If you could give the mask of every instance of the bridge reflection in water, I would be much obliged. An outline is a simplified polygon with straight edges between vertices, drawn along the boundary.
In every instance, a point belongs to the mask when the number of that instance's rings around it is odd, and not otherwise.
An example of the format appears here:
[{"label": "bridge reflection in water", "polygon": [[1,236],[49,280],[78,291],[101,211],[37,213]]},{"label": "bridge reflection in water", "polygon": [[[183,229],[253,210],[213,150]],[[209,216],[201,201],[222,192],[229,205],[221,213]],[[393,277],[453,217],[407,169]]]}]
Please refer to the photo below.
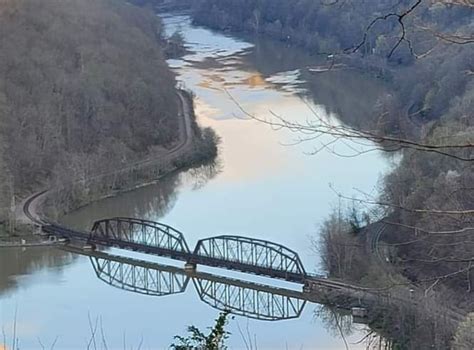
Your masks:
[{"label": "bridge reflection in water", "polygon": [[233,314],[255,319],[271,321],[290,319],[300,317],[306,303],[304,293],[292,290],[226,277],[204,272],[190,271],[177,267],[131,258],[113,255],[98,251],[87,252],[69,247],[68,251],[89,256],[96,275],[102,281],[114,287],[131,292],[153,296],[165,296],[175,294],[184,293],[191,279],[201,300],[212,307],[224,311],[229,311]]},{"label": "bridge reflection in water", "polygon": [[101,280],[110,285],[124,290],[136,293],[154,296],[162,296],[180,293],[184,292],[189,282],[189,277],[184,274],[179,274],[173,271],[164,269],[167,266],[149,266],[139,265],[140,261],[131,259],[124,261],[119,257],[108,256],[106,254],[98,256],[90,256],[91,262],[97,277]]}]

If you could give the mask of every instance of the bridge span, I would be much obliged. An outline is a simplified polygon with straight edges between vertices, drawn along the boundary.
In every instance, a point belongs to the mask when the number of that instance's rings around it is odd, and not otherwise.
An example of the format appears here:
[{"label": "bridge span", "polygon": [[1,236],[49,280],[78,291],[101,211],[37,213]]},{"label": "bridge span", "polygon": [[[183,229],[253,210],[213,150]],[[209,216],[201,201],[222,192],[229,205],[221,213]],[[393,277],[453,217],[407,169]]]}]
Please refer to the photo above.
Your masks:
[{"label": "bridge span", "polygon": [[167,225],[147,220],[119,217],[96,221],[90,232],[83,232],[52,223],[43,224],[41,228],[44,233],[72,241],[80,241],[93,246],[99,246],[114,247],[184,261],[188,269],[195,269],[197,265],[216,267],[275,278],[297,283],[304,284],[308,276],[297,253],[279,244],[259,239],[237,236],[225,235],[198,240],[194,250],[190,249],[182,233]]},{"label": "bridge span", "polygon": [[[43,233],[47,235],[62,238],[71,243],[65,247],[69,249],[77,243],[89,245],[93,248],[112,247],[183,261],[185,265],[184,269],[169,267],[154,267],[150,269],[146,262],[135,263],[126,261],[118,265],[113,259],[103,259],[98,249],[89,253],[96,255],[93,265],[97,275],[103,281],[116,287],[139,293],[159,296],[173,294],[185,289],[189,281],[186,277],[193,277],[193,282],[202,300],[215,308],[229,310],[235,313],[268,320],[298,317],[301,303],[308,301],[349,309],[354,306],[369,306],[376,298],[383,297],[386,293],[348,284],[321,276],[307,274],[297,253],[279,244],[259,239],[238,236],[224,235],[199,240],[193,250],[190,249],[182,233],[167,225],[147,220],[121,217],[98,220],[88,232],[75,230],[58,224],[44,221],[40,225]],[[213,276],[196,270],[197,265],[216,267],[293,282],[302,285],[302,291],[284,290],[255,283]],[[81,250],[83,254],[90,254]]]},{"label": "bridge span", "polygon": [[[320,276],[310,275],[306,272],[297,253],[279,244],[259,239],[237,236],[224,235],[199,240],[193,250],[190,249],[182,233],[167,225],[151,221],[131,218],[116,217],[97,221],[89,232],[82,232],[51,223],[43,223],[40,228],[45,234],[65,239],[73,243],[76,241],[94,246],[113,247],[184,261],[185,268],[168,267],[142,261],[122,260],[117,264],[117,260],[101,256],[99,251],[92,252],[94,269],[98,277],[106,283],[134,292],[159,296],[177,293],[185,290],[191,278],[202,301],[216,308],[259,319],[274,320],[298,317],[306,301],[322,304],[328,304],[347,309],[357,306],[369,307],[376,302],[412,304],[415,308],[424,309],[424,304],[415,300],[411,297],[393,296],[387,288],[376,289],[357,286]],[[298,291],[268,286],[256,283],[218,276],[196,270],[197,265],[216,267],[279,279],[303,285],[302,291]],[[440,309],[437,313],[448,315],[453,322],[458,322],[464,317],[461,313],[445,308]]]}]

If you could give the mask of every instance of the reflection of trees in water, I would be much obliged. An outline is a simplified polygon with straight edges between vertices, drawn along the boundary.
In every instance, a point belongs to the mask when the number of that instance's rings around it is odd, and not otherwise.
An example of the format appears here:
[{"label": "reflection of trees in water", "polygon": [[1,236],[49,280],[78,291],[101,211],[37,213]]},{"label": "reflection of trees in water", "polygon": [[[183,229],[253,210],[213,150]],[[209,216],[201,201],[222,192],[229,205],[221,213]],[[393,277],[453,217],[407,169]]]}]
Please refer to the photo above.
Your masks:
[{"label": "reflection of trees in water", "polygon": [[334,335],[345,338],[362,329],[366,331],[357,344],[362,344],[368,349],[422,349],[426,348],[439,349],[448,349],[457,327],[457,323],[445,315],[433,313],[434,307],[426,307],[418,308],[411,305],[399,305],[394,303],[388,304],[376,303],[368,308],[369,313],[365,326],[354,323],[352,317],[348,313],[334,307],[326,306],[320,306],[314,314],[320,319],[327,330]]},{"label": "reflection of trees in water", "polygon": [[220,172],[221,167],[218,162],[212,162],[208,164],[189,169],[183,172],[175,172],[160,179],[156,184],[139,188],[135,190],[123,193],[115,197],[108,198],[91,204],[67,215],[62,220],[66,225],[80,229],[86,230],[91,228],[93,223],[100,219],[116,217],[131,217],[143,219],[156,220],[166,215],[174,206],[176,202],[180,187],[184,184],[191,184],[192,188],[196,189],[201,187]]},{"label": "reflection of trees in water", "polygon": [[243,62],[241,68],[245,70],[257,70],[267,78],[281,72],[300,70],[301,87],[297,90],[298,94],[302,87],[305,91],[304,96],[313,100],[315,104],[325,106],[327,114],[336,113],[341,121],[351,126],[359,128],[366,128],[372,126],[376,115],[374,107],[385,94],[384,83],[356,69],[348,69],[334,70],[317,74],[312,73],[306,68],[317,65],[328,65],[326,58],[309,54],[303,50],[293,47],[288,47],[282,42],[265,39],[260,39],[255,42],[255,48],[249,51],[247,55],[242,56]]},{"label": "reflection of trees in water", "polygon": [[176,198],[176,189],[180,184],[179,174],[175,173],[162,178],[157,185],[152,185],[144,187],[131,191],[123,193],[117,196],[104,199],[93,203],[68,214],[61,219],[64,225],[78,229],[87,230],[91,228],[94,222],[100,219],[116,217],[134,217],[146,219],[152,213],[160,217],[166,214],[174,205]]},{"label": "reflection of trees in water", "polygon": [[349,343],[347,338],[362,329],[362,334],[360,339],[355,342],[359,345],[362,344],[368,349],[393,349],[393,344],[381,335],[372,330],[367,326],[359,325],[354,323],[352,317],[347,310],[342,310],[332,306],[328,306],[320,305],[315,311],[315,316],[321,320],[326,330],[332,335],[336,337],[342,337],[349,349],[354,342]]},{"label": "reflection of trees in water", "polygon": [[142,200],[138,200],[134,202],[134,217],[144,219],[155,220],[164,216],[173,208],[176,202],[178,194],[178,189],[184,184],[189,184],[194,191],[201,188],[218,174],[222,169],[220,161],[214,161],[207,164],[188,169],[187,171],[172,175],[165,178],[156,185],[150,187],[150,191],[145,191]]},{"label": "reflection of trees in water", "polygon": [[308,82],[308,96],[317,104],[323,105],[326,109],[326,114],[337,114],[338,118],[345,124],[358,129],[372,129],[373,124],[376,120],[377,114],[375,107],[378,103],[379,99],[385,95],[382,83],[370,78],[358,71],[354,70],[340,70],[332,71],[316,75],[304,70],[301,77]]},{"label": "reflection of trees in water", "polygon": [[190,169],[185,173],[182,174],[183,182],[191,184],[193,190],[197,190],[201,188],[218,175],[222,171],[223,167],[222,160],[218,159],[214,161],[202,166]]},{"label": "reflection of trees in water", "polygon": [[52,248],[38,248],[25,249],[17,248],[2,248],[0,251],[0,295],[8,292],[18,287],[19,283],[15,277],[21,276],[30,275],[44,269],[49,269],[57,274],[61,274],[64,267],[70,264],[74,261],[74,256],[67,252]]},{"label": "reflection of trees in water", "polygon": [[336,336],[341,335],[341,331],[345,336],[349,336],[354,333],[355,329],[351,316],[348,314],[346,310],[337,309],[337,308],[329,306],[319,305],[315,311],[315,316],[322,321],[323,325],[327,331]]},{"label": "reflection of trees in water", "polygon": [[[115,209],[106,217],[121,216],[133,217],[137,218],[146,219],[160,218],[166,215],[175,205],[177,197],[177,190],[181,184],[180,174],[173,174],[164,178],[156,185],[141,188],[130,194],[130,201],[125,198],[118,197],[119,200],[114,202]],[[127,211],[125,215],[118,215],[113,213],[121,212],[123,210]]]},{"label": "reflection of trees in water", "polygon": [[[387,93],[386,84],[379,80],[360,70],[347,67],[343,69],[335,69],[321,73],[311,73],[307,67],[326,66],[330,63],[325,56],[311,55],[303,50],[295,47],[289,47],[284,43],[266,38],[248,38],[244,36],[246,40],[253,42],[255,46],[230,56],[216,58],[212,57],[198,62],[192,61],[193,69],[204,70],[203,75],[211,80],[217,79],[219,84],[227,85],[231,83],[223,79],[217,72],[231,70],[247,72],[251,74],[260,73],[262,78],[271,84],[271,88],[305,97],[324,107],[326,114],[337,114],[342,122],[350,126],[361,129],[372,129],[378,121],[382,101],[386,104],[394,103]],[[251,84],[244,79],[240,84],[246,85]],[[286,80],[282,72],[290,72]],[[294,75],[298,69],[301,75]],[[228,75],[225,79],[231,79]],[[212,72],[217,74],[208,74]]]}]

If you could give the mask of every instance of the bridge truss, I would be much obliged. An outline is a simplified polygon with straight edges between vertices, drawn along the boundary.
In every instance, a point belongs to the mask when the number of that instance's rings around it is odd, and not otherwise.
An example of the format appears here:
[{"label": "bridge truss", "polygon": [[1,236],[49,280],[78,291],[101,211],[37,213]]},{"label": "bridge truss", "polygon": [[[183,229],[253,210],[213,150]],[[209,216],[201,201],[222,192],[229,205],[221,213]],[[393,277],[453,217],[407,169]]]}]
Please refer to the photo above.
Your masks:
[{"label": "bridge truss", "polygon": [[95,222],[89,238],[91,242],[101,242],[106,245],[109,243],[124,248],[128,248],[134,250],[144,250],[154,248],[158,249],[157,251],[162,253],[171,252],[190,254],[189,248],[182,233],[167,225],[151,221],[139,219],[115,217],[117,218],[100,220]]},{"label": "bridge truss", "polygon": [[263,240],[238,236],[223,235],[198,241],[194,253],[195,256],[204,257],[209,259],[208,265],[221,266],[225,265],[228,268],[265,275],[272,277],[281,278],[291,280],[295,279],[298,280],[302,279],[306,276],[306,272],[300,259],[297,253],[279,244]]},{"label": "bridge truss", "polygon": [[116,217],[95,222],[89,236],[89,242],[106,246],[115,246],[121,248],[183,260],[191,264],[213,266],[277,278],[299,283],[303,282],[307,276],[303,265],[297,253],[279,244],[264,240],[239,236],[225,235],[199,240],[193,252],[189,248],[182,233],[167,225],[151,221],[131,218]]}]

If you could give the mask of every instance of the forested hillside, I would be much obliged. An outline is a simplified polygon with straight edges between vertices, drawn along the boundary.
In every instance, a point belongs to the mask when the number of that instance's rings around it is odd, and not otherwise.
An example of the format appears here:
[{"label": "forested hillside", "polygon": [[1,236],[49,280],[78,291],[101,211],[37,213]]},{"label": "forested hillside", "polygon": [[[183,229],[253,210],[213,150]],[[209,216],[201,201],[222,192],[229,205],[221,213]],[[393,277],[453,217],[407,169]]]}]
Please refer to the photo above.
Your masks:
[{"label": "forested hillside", "polygon": [[2,187],[1,206],[5,210],[9,209],[13,195],[24,194],[47,184],[54,177],[86,176],[123,164],[132,159],[137,159],[159,147],[168,147],[178,137],[178,99],[175,92],[175,80],[164,59],[160,45],[162,41],[162,29],[159,20],[150,12],[113,0],[45,0],[40,3],[34,0],[2,0],[0,4],[0,100],[0,172]]}]

